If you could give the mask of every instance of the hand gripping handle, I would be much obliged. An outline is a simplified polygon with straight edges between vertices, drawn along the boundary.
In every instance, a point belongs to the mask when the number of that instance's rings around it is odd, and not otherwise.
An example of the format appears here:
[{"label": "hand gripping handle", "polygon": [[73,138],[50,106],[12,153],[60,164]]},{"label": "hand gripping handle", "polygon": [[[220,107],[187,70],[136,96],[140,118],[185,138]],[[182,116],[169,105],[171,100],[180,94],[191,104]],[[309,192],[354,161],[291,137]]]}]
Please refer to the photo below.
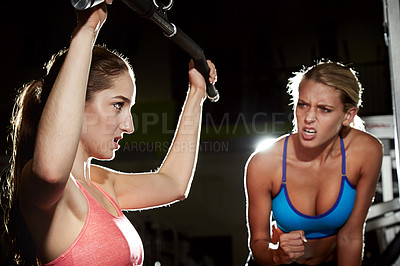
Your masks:
[{"label": "hand gripping handle", "polygon": [[168,21],[164,17],[154,10],[153,5],[146,0],[122,0],[123,2],[140,16],[144,17],[148,19],[158,26],[163,30],[165,36],[170,38],[170,39],[184,50],[188,55],[192,57],[194,61],[195,67],[203,76],[205,80],[208,97],[210,101],[215,102],[219,100],[219,94],[214,85],[209,82],[209,69],[206,58],[202,49],[188,36],[184,32]]}]

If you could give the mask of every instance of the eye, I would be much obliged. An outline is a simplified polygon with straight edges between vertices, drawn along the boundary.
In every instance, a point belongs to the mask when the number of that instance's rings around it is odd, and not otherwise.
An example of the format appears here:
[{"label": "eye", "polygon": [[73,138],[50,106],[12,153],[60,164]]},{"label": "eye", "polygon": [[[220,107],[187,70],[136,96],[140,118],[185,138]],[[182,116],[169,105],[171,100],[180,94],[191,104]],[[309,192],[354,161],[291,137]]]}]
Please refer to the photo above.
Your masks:
[{"label": "eye", "polygon": [[328,108],[324,107],[322,107],[320,108],[322,112],[326,113],[330,113],[332,110]]},{"label": "eye", "polygon": [[122,110],[122,108],[124,104],[123,102],[116,102],[118,103],[114,103],[113,105],[116,109],[121,110]]},{"label": "eye", "polygon": [[297,107],[300,108],[305,108],[306,106],[306,104],[302,102],[298,102]]}]

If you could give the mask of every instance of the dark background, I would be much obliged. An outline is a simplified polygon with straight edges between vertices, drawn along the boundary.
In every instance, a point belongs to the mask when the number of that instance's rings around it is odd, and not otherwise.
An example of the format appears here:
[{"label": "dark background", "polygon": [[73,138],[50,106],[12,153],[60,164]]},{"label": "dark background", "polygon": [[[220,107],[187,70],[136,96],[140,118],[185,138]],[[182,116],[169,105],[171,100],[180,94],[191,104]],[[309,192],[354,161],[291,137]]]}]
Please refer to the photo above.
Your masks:
[{"label": "dark background", "polygon": [[[169,19],[202,47],[207,57],[215,63],[219,74],[217,85],[221,97],[218,103],[205,102],[201,148],[196,172],[189,199],[167,207],[127,214],[141,235],[145,246],[146,265],[153,265],[158,259],[164,265],[243,265],[247,255],[247,236],[243,182],[244,165],[260,139],[269,136],[278,136],[291,130],[291,108],[286,90],[287,79],[296,71],[323,58],[350,64],[359,72],[359,78],[365,89],[360,116],[392,114],[388,53],[384,40],[383,13],[382,2],[378,0],[343,0],[331,1],[309,0],[304,1],[286,0],[275,1],[255,0],[246,1],[176,0],[168,15]],[[109,8],[109,15],[97,41],[119,51],[131,60],[137,79],[137,103],[133,110],[136,132],[130,136],[126,136],[114,161],[105,164],[118,170],[139,172],[153,170],[159,166],[166,152],[185,97],[188,83],[187,74],[188,56],[166,38],[156,26],[139,17],[119,0],[115,0]],[[68,0],[58,1],[9,1],[3,6],[1,50],[2,97],[0,97],[1,125],[1,166],[6,167],[10,148],[7,138],[10,117],[16,92],[24,83],[42,76],[44,63],[61,48],[67,47],[75,21],[74,11]],[[367,258],[372,255],[367,242]]]}]

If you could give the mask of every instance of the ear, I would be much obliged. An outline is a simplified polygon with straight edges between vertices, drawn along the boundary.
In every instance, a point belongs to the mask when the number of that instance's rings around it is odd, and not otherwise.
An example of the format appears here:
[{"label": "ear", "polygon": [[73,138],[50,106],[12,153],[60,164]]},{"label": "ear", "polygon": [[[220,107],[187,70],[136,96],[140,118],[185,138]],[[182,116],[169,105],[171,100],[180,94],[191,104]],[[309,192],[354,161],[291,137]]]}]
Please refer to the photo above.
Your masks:
[{"label": "ear", "polygon": [[342,121],[343,126],[348,126],[353,122],[354,118],[357,114],[358,111],[356,107],[353,107],[348,110],[347,111],[344,118],[343,123]]}]

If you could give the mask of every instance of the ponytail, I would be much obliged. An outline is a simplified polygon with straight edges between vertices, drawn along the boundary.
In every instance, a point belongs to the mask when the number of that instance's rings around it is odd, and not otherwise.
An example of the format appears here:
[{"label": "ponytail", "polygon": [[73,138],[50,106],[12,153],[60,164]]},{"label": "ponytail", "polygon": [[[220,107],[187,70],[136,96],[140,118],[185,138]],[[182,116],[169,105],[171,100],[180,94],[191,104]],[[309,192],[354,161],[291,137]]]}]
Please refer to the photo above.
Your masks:
[{"label": "ponytail", "polygon": [[13,148],[10,160],[10,170],[3,188],[5,192],[6,203],[5,224],[6,229],[10,242],[10,253],[13,257],[11,259],[18,265],[40,265],[39,261],[36,255],[36,250],[35,245],[19,209],[18,194],[21,173],[24,166],[33,156],[35,142],[38,124],[43,108],[44,103],[41,98],[43,90],[43,83],[40,79],[36,81],[32,81],[24,85],[20,91],[16,99],[11,120],[12,130],[11,139],[13,144]]},{"label": "ponytail", "polygon": [[[67,49],[63,49],[52,57],[45,66],[46,73],[42,79],[32,81],[24,85],[19,91],[15,103],[11,120],[12,132],[11,131],[12,153],[10,160],[10,170],[3,186],[3,198],[7,201],[1,205],[5,207],[5,224],[7,233],[10,240],[12,258],[16,264],[29,265],[40,265],[40,261],[37,256],[34,242],[20,211],[18,199],[18,189],[22,170],[26,163],[33,158],[34,151],[38,127],[43,110],[54,83],[64,61],[67,53]],[[133,71],[126,58],[114,51],[110,51],[105,47],[96,45],[93,50],[93,55],[89,74],[86,101],[89,102],[97,92],[109,88],[112,84],[114,78],[122,73],[127,72],[134,78]]]}]

